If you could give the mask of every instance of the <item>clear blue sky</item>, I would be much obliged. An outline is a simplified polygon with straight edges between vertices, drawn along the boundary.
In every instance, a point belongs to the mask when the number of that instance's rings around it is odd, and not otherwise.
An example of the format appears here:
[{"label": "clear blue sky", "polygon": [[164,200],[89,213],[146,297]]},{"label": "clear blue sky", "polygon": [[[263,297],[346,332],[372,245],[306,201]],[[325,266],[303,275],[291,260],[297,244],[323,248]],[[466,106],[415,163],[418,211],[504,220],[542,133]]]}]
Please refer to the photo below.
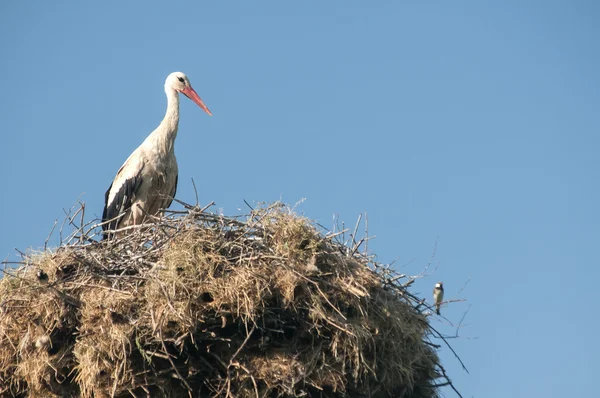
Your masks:
[{"label": "clear blue sky", "polygon": [[[370,233],[378,237],[370,244],[381,262],[397,259],[404,272],[419,273],[428,261],[437,239],[436,272],[415,284],[415,290],[429,297],[435,281],[442,280],[450,298],[470,279],[462,295],[472,306],[455,347],[471,372],[468,376],[445,349],[441,358],[464,397],[575,397],[596,395],[599,348],[598,286],[599,272],[600,133],[600,1],[457,1],[145,2],[4,1],[0,4],[1,150],[0,257],[13,256],[14,248],[41,247],[54,221],[80,197],[87,203],[88,220],[102,213],[104,191],[125,159],[158,124],[165,111],[164,80],[169,72],[183,70],[214,115],[211,119],[189,100],[183,100],[176,151],[180,166],[179,199],[194,202],[191,178],[196,179],[202,204],[213,200],[229,215],[248,202],[307,199],[299,210],[327,226],[335,213],[352,225],[360,212],[368,212]],[[468,305],[457,304],[443,310],[456,323]],[[454,329],[436,320],[435,325],[450,334]]]}]

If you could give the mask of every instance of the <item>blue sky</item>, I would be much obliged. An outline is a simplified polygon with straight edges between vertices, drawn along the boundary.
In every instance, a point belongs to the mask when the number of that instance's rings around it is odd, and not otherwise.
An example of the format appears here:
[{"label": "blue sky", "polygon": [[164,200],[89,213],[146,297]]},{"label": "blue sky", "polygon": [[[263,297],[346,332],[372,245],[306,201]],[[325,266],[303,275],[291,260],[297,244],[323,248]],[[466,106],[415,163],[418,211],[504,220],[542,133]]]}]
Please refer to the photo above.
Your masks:
[{"label": "blue sky", "polygon": [[[176,148],[180,170],[178,198],[193,203],[192,177],[197,183],[201,203],[213,201],[227,214],[236,214],[248,202],[307,199],[299,208],[307,216],[331,227],[334,213],[353,226],[359,213],[368,212],[371,248],[384,263],[397,259],[404,273],[420,273],[438,244],[431,275],[415,283],[415,291],[429,297],[435,281],[442,280],[450,298],[469,280],[461,296],[469,301],[442,309],[445,316],[456,323],[470,304],[465,327],[453,344],[471,372],[467,375],[446,349],[440,354],[455,384],[465,397],[593,396],[597,391],[594,378],[600,353],[597,337],[599,261],[600,97],[600,3],[592,1],[507,1],[498,2],[448,1],[152,2],[3,1],[0,7],[1,144],[0,171],[2,190],[0,256],[14,258],[14,248],[41,247],[54,222],[80,198],[86,202],[88,219],[101,215],[104,193],[120,165],[161,120],[165,110],[164,79],[171,71],[183,70],[214,115],[210,118],[190,101],[182,100],[181,119]],[[450,334],[455,332],[448,324],[435,320],[435,326]]]}]

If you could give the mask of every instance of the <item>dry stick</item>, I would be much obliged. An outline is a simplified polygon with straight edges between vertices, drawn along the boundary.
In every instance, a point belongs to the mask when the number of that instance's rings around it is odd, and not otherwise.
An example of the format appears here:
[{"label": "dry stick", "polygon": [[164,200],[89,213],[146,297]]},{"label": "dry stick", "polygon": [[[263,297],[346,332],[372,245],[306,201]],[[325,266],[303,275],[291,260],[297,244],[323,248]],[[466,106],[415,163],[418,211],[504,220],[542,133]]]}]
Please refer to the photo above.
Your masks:
[{"label": "dry stick", "polygon": [[255,390],[256,398],[259,398],[259,394],[257,385],[255,380],[253,376],[247,368],[240,364],[239,363],[239,367],[245,371],[247,372],[250,377],[253,384]]},{"label": "dry stick", "polygon": [[297,275],[301,277],[301,278],[314,285],[319,293],[324,299],[344,320],[345,321],[347,321],[347,319],[336,306],[332,304],[325,294],[322,291],[317,283],[296,271],[297,270],[291,270]]},{"label": "dry stick", "polygon": [[212,206],[215,205],[215,202],[213,201],[212,200],[209,204],[200,209],[200,213],[205,213],[203,212]]},{"label": "dry stick", "polygon": [[148,228],[154,226],[156,226],[156,223],[145,223],[141,224],[133,225],[129,226],[120,228],[113,230],[107,230],[103,232],[108,233],[112,233],[110,234],[121,232],[135,230],[139,230],[144,228]]},{"label": "dry stick", "polygon": [[8,261],[8,257],[5,257],[5,258],[0,264],[4,265],[3,266],[3,270],[0,270],[1,271],[5,271],[8,264],[13,264],[11,263],[18,264],[22,264],[22,262],[16,262]]},{"label": "dry stick", "polygon": [[55,220],[51,230],[44,243],[44,251],[45,253],[47,249],[47,245],[58,222],[56,218]]},{"label": "dry stick", "polygon": [[252,212],[255,210],[244,198],[243,200],[244,202]]},{"label": "dry stick", "polygon": [[442,347],[441,345],[435,344],[429,341],[422,340],[423,343],[430,346],[435,348],[438,349]]},{"label": "dry stick", "polygon": [[330,233],[331,231],[326,227],[318,222],[315,222],[315,224],[321,228],[323,228],[321,229],[327,232],[325,233]]},{"label": "dry stick", "polygon": [[26,261],[28,257],[28,255],[24,252],[23,252],[17,248],[15,246],[14,250],[17,251],[23,260],[24,261]]},{"label": "dry stick", "polygon": [[[33,284],[34,282],[33,280],[26,278],[24,278],[10,272],[5,269],[0,269],[0,272],[9,276],[13,278],[19,279],[27,282]],[[5,263],[24,264],[23,262],[2,262]]]},{"label": "dry stick", "polygon": [[227,385],[226,398],[229,398],[231,395],[231,390],[230,392],[231,386],[231,378],[228,372],[227,375]]},{"label": "dry stick", "polygon": [[463,286],[459,290],[453,298],[453,299],[461,294],[462,292],[466,287],[469,282],[470,282],[471,278],[472,277],[469,277]]},{"label": "dry stick", "polygon": [[355,227],[355,228],[351,236],[352,236],[353,246],[356,245],[356,234],[362,218],[362,212],[358,217]]},{"label": "dry stick", "polygon": [[230,359],[228,367],[232,366],[233,361],[249,340],[249,339],[254,332],[256,328],[256,324],[254,324],[252,328],[248,334],[243,342]]},{"label": "dry stick", "polygon": [[104,221],[104,220],[96,225],[98,227],[100,227],[109,224],[122,218],[125,214],[125,212],[122,213],[110,219]]},{"label": "dry stick", "polygon": [[399,274],[389,279],[390,282],[394,282],[394,283],[400,279],[402,279],[406,277],[408,275],[404,274]]},{"label": "dry stick", "polygon": [[111,398],[114,398],[116,393],[117,388],[119,379],[118,378],[116,373],[115,378],[113,385],[113,388],[111,394]]},{"label": "dry stick", "polygon": [[199,205],[199,199],[197,190],[196,185],[194,179],[195,178],[191,178],[192,183],[195,195],[196,203],[196,207],[200,206]]},{"label": "dry stick", "polygon": [[[67,217],[65,217],[62,222],[61,227],[59,231],[59,242],[60,246],[62,246],[64,242],[63,237],[63,230],[65,226],[67,221]],[[64,208],[63,211],[65,211]]]},{"label": "dry stick", "polygon": [[331,240],[343,234],[348,231],[348,229],[344,229],[344,230],[330,234],[327,235],[322,239],[327,240]]},{"label": "dry stick", "polygon": [[193,209],[195,207],[187,203],[180,200],[176,198],[173,198],[173,202],[174,201],[180,204],[185,208],[189,210]]},{"label": "dry stick", "polygon": [[455,336],[445,336],[448,338],[458,338],[459,336],[459,329],[460,329],[465,318],[468,312],[470,311],[471,305],[469,305],[469,306],[462,316],[460,321],[456,328]]},{"label": "dry stick", "polygon": [[177,368],[167,350],[164,340],[162,332],[162,321],[164,320],[161,320],[161,324],[158,329],[160,341],[164,351],[167,356],[170,363],[173,369],[176,373],[179,378],[184,384],[188,391],[189,398],[193,398],[191,386],[188,383],[182,376]]},{"label": "dry stick", "polygon": [[[210,207],[215,205],[215,203],[216,202],[212,201],[210,203],[200,209],[199,213],[203,213]],[[189,212],[184,213],[187,214],[189,214]],[[198,205],[195,206],[198,207]]]},{"label": "dry stick", "polygon": [[368,215],[369,214],[365,213],[365,237],[366,237],[364,254],[367,255],[368,253],[368,242],[370,239],[368,231]]},{"label": "dry stick", "polygon": [[80,228],[75,224],[74,220],[77,215],[82,212],[83,208],[80,206],[75,213],[71,216],[70,213],[74,206],[69,210],[68,214],[64,209],[62,210],[66,212],[65,213],[70,225],[77,229],[75,232],[71,233],[68,237],[67,243],[68,243],[73,240]]},{"label": "dry stick", "polygon": [[101,227],[104,224],[101,220],[98,224],[97,219],[94,219],[85,225],[90,227],[86,230],[82,232],[82,233],[90,239],[94,237],[96,234],[94,233],[90,235],[91,232],[97,228]]},{"label": "dry stick", "polygon": [[365,240],[364,236],[363,238],[360,239],[360,241],[356,242],[351,250],[350,255],[351,257],[355,255],[353,254],[356,254],[359,248]]},{"label": "dry stick", "polygon": [[[249,221],[245,223],[239,223],[240,228],[241,227],[245,229],[244,230],[240,235],[234,242],[236,242],[240,241],[243,237],[247,235],[253,230],[259,229],[260,223],[268,214],[266,213],[259,218],[256,218],[256,216],[249,216]],[[264,230],[260,229],[263,233],[261,234],[264,235]]]},{"label": "dry stick", "polygon": [[87,287],[103,289],[119,293],[128,296],[132,296],[134,295],[130,292],[125,291],[105,286],[93,284],[79,283],[75,283],[65,282],[64,285],[68,285],[72,284],[76,287]]},{"label": "dry stick", "polygon": [[332,232],[334,232],[335,233],[337,229],[339,232],[339,229],[335,227],[339,227],[338,226],[336,223],[336,216],[334,213],[332,216]]},{"label": "dry stick", "polygon": [[464,370],[469,374],[468,370],[458,355],[447,341],[445,337],[438,331],[433,326],[429,325],[429,328],[433,331],[434,331],[437,336],[443,340],[443,341],[446,345],[452,352],[461,365]]},{"label": "dry stick", "polygon": [[63,222],[59,231],[59,237],[61,247],[63,243],[63,237],[62,232],[65,225],[68,219],[68,215],[72,209],[73,208],[71,208],[68,213],[63,207],[63,212],[67,215],[63,220]]},{"label": "dry stick", "polygon": [[6,272],[6,266],[10,264],[12,264],[24,266],[26,264],[22,261],[12,261],[4,260],[0,263],[4,266],[4,269],[0,269],[0,272]]},{"label": "dry stick", "polygon": [[[95,220],[93,220],[81,225],[81,227],[68,236],[76,237],[77,233],[81,232],[80,243],[83,244],[85,243],[84,240],[89,243],[90,243],[94,242],[89,235],[89,232],[95,228],[96,227]],[[83,230],[90,225],[94,226],[86,232],[86,231]]]},{"label": "dry stick", "polygon": [[[444,384],[438,386],[448,385],[449,385],[460,398],[464,398],[462,396],[459,392],[454,386],[452,382],[448,376],[447,375],[446,371],[442,365],[438,363],[437,364],[437,365],[440,369],[441,370],[444,377],[447,381],[447,384]],[[439,387],[437,386],[439,385],[434,385],[434,387]]]},{"label": "dry stick", "polygon": [[[85,207],[85,203],[79,202],[81,206],[82,210],[81,214],[80,223],[81,228],[79,229],[83,229],[85,224],[84,223]],[[83,240],[83,236],[81,236],[80,241],[82,243],[83,243],[82,238]]]},{"label": "dry stick", "polygon": [[76,216],[82,211],[82,208],[80,207],[76,210],[74,214],[71,217],[71,212],[75,206],[75,205],[67,212],[64,208],[63,211],[68,219],[70,224],[77,228],[77,226],[73,221]]}]

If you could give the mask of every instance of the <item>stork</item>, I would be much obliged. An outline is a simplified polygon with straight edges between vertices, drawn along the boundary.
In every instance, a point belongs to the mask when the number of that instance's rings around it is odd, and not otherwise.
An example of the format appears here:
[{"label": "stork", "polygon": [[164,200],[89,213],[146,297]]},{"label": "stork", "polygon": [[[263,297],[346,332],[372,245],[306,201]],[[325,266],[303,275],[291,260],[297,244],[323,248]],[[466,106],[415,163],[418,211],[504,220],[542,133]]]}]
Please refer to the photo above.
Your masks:
[{"label": "stork", "polygon": [[183,93],[212,117],[212,114],[192,87],[187,76],[181,72],[174,72],[169,75],[165,82],[165,90],[167,98],[167,108],[165,116],[159,125],[128,158],[118,171],[110,186],[105,194],[105,204],[102,217],[103,239],[110,238],[114,230],[129,226],[143,223],[147,215],[157,215],[160,209],[164,209],[169,207],[176,193],[178,177],[178,167],[174,151],[174,142],[178,131],[179,113],[179,93]]}]

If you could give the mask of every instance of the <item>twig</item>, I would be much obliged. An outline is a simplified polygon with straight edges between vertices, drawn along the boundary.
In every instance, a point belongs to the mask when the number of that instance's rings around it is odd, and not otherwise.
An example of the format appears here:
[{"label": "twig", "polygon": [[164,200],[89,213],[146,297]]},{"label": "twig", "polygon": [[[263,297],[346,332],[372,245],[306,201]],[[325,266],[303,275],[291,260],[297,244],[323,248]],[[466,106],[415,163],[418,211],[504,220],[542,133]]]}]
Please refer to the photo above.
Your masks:
[{"label": "twig", "polygon": [[[85,209],[85,203],[83,202],[79,202],[79,203],[81,206],[82,212],[81,210],[80,224],[80,228],[79,230],[83,229],[85,225],[84,223]],[[85,242],[84,241],[84,237],[85,236],[81,235],[80,240],[81,243]]]},{"label": "twig", "polygon": [[256,327],[255,323],[252,328],[248,334],[243,342],[230,359],[228,367],[231,367],[234,360],[237,356],[239,353],[247,343],[254,332],[256,328]]},{"label": "twig", "polygon": [[48,251],[47,250],[47,245],[51,237],[56,226],[58,222],[58,221],[56,218],[49,234],[44,242],[44,252]]},{"label": "twig", "polygon": [[351,236],[353,241],[353,246],[357,245],[356,244],[356,234],[362,218],[362,214],[361,213],[358,217],[354,230]]},{"label": "twig", "polygon": [[212,200],[209,204],[200,209],[200,213],[204,213],[207,209],[214,205],[216,203],[213,201]]},{"label": "twig", "polygon": [[244,199],[243,198],[244,203],[249,207],[251,211],[254,211],[254,208]]},{"label": "twig", "polygon": [[192,183],[195,195],[196,205],[197,208],[199,205],[199,200],[198,193],[194,179],[195,178],[191,178]]},{"label": "twig", "polygon": [[321,296],[331,307],[335,312],[339,314],[344,321],[347,321],[347,319],[335,305],[334,306],[325,294],[324,294],[317,283],[311,279],[301,274],[295,270],[292,270],[294,273],[306,281],[312,284],[317,290]]},{"label": "twig", "polygon": [[442,365],[438,363],[437,364],[437,365],[440,369],[442,372],[443,376],[447,381],[448,382],[441,385],[438,385],[438,387],[444,385],[449,385],[460,398],[463,398],[459,391],[457,390],[450,379],[447,375],[446,371]]},{"label": "twig", "polygon": [[162,346],[164,351],[167,355],[168,360],[170,363],[172,368],[176,373],[178,377],[183,383],[185,386],[188,392],[189,398],[193,398],[192,393],[193,391],[191,387],[185,378],[183,378],[172,359],[166,347],[163,336],[162,331],[162,320],[158,330],[160,342]]},{"label": "twig", "polygon": [[323,238],[329,240],[333,240],[334,238],[339,236],[343,234],[349,230],[345,229],[344,230],[330,234],[327,235]]},{"label": "twig", "polygon": [[364,254],[367,255],[368,253],[368,242],[370,239],[369,240],[368,222],[368,215],[369,214],[365,213],[365,236],[366,240],[365,243],[365,247]]},{"label": "twig", "polygon": [[459,290],[454,296],[453,298],[460,296],[460,295],[464,289],[465,289],[469,282],[470,282],[471,278],[469,277],[462,287]]},{"label": "twig", "polygon": [[459,337],[459,330],[461,327],[463,322],[471,308],[471,305],[469,305],[467,309],[463,314],[456,328],[456,332],[454,337],[457,338]]},{"label": "twig", "polygon": [[468,374],[470,373],[464,364],[461,359],[455,351],[447,341],[445,337],[438,331],[433,326],[429,325],[429,327],[438,337],[442,339],[442,340],[446,345],[452,352],[461,365],[463,369]]}]

